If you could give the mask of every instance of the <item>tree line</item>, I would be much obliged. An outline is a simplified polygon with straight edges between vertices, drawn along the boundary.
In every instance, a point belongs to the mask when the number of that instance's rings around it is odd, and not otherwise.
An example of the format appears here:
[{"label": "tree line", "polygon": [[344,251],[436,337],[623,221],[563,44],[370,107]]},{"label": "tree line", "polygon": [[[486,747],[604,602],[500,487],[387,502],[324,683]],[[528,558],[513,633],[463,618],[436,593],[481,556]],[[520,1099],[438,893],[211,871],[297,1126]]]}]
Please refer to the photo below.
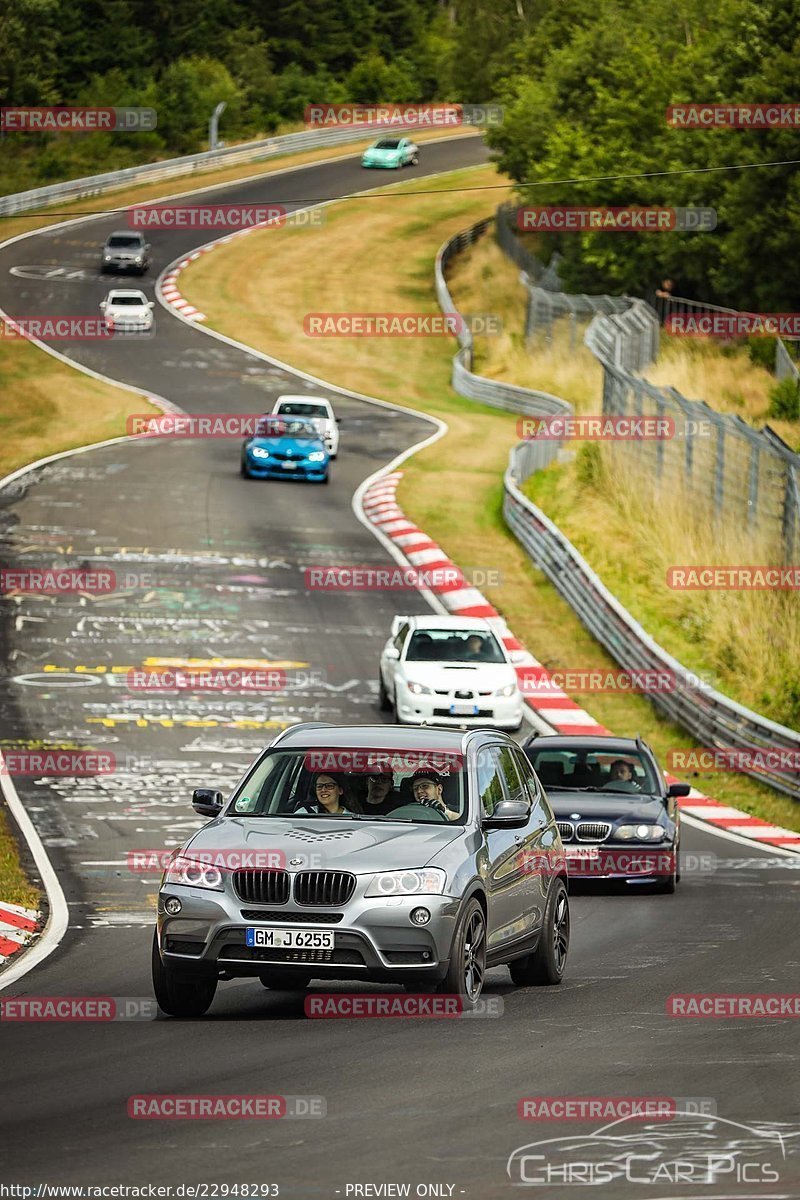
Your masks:
[{"label": "tree line", "polygon": [[158,127],[147,133],[7,134],[0,140],[0,190],[7,191],[205,148],[209,115],[219,100],[227,102],[220,133],[228,142],[264,135],[301,119],[309,103],[438,100],[503,104],[505,122],[487,133],[502,168],[519,184],[524,201],[539,204],[704,206],[716,209],[718,225],[712,233],[626,233],[598,231],[545,235],[545,247],[562,253],[561,276],[569,290],[647,293],[668,277],[678,293],[757,310],[792,311],[798,307],[797,256],[800,210],[800,128],[706,129],[672,127],[665,118],[667,106],[685,102],[800,102],[800,0],[662,0],[474,0],[116,0],[6,0],[0,8],[0,98],[12,105],[127,105],[157,109]]}]

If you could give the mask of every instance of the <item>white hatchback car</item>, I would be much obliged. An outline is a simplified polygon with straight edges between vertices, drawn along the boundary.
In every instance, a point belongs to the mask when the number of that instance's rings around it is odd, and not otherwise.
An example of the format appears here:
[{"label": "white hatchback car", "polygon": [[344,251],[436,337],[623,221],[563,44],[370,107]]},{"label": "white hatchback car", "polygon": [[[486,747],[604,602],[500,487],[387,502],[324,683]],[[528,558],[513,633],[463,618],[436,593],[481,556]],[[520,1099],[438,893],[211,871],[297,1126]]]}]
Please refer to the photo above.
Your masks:
[{"label": "white hatchback car", "polygon": [[154,325],[153,304],[142,291],[125,289],[112,289],[99,306],[104,314],[106,325],[116,332],[151,332]]},{"label": "white hatchback car", "polygon": [[338,421],[330,402],[325,398],[303,395],[285,395],[278,397],[272,413],[309,419],[321,435],[331,458],[337,458],[339,443]]},{"label": "white hatchback car", "polygon": [[384,712],[394,708],[396,722],[401,724],[466,725],[487,725],[506,730],[517,730],[523,721],[524,705],[512,656],[505,648],[488,622],[480,618],[421,616],[396,616],[393,620],[391,634],[381,653],[379,672],[379,705]]}]

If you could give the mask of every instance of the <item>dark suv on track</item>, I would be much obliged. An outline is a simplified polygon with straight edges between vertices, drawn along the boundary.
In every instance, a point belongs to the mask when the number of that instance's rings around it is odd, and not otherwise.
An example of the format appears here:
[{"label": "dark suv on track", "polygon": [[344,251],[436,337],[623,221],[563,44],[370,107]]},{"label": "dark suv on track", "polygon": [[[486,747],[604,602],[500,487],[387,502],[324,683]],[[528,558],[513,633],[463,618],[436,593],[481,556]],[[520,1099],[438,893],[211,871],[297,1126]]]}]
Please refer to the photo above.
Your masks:
[{"label": "dark suv on track", "polygon": [[276,989],[305,988],[311,980],[353,979],[402,983],[414,991],[443,991],[473,1002],[480,996],[486,968],[507,963],[517,985],[561,983],[570,939],[566,862],[554,816],[543,790],[520,747],[501,731],[303,724],[282,732],[255,762],[227,801],[211,788],[194,792],[194,810],[213,819],[172,856],[160,886],[152,959],[155,994],[163,1011],[176,1016],[201,1016],[212,1003],[219,980],[249,975]]}]

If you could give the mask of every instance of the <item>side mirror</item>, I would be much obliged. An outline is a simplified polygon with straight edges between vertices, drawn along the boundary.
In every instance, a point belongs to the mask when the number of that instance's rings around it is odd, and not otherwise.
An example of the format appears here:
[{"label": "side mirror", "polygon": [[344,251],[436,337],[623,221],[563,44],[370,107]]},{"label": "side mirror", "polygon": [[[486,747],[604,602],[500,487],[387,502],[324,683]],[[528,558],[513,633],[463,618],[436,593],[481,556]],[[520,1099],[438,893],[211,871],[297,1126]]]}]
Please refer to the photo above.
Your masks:
[{"label": "side mirror", "polygon": [[100,302],[99,307],[101,310],[106,308],[107,304],[107,300],[104,300]]},{"label": "side mirror", "polygon": [[147,307],[152,310],[154,307],[154,302],[150,301],[152,302],[148,302]]},{"label": "side mirror", "polygon": [[384,653],[386,658],[390,660],[398,660],[400,656],[400,651],[393,645],[389,645],[386,649]]},{"label": "side mirror", "polygon": [[503,800],[497,804],[494,811],[490,817],[484,817],[482,824],[484,829],[506,829],[521,828],[527,825],[530,814],[530,807],[526,801],[520,800]]},{"label": "side mirror", "polygon": [[684,797],[688,796],[691,790],[691,786],[689,784],[677,783],[669,785],[667,793],[668,797]]},{"label": "side mirror", "polygon": [[525,651],[519,650],[509,651],[509,658],[512,664],[519,665],[525,663],[528,656]]},{"label": "side mirror", "polygon": [[192,805],[193,809],[201,816],[214,817],[218,816],[222,809],[224,798],[222,792],[211,788],[201,788],[193,790]]}]

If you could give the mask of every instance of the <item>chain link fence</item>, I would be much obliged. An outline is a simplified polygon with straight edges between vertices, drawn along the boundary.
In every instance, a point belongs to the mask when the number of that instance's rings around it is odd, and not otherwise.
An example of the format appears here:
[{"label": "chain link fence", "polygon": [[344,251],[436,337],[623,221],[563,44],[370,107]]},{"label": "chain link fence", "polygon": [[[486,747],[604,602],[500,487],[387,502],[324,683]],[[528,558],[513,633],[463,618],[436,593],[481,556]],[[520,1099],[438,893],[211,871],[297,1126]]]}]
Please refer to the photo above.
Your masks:
[{"label": "chain link fence", "polygon": [[[557,272],[552,261],[546,269],[522,243],[514,252],[515,206],[506,203],[498,208],[495,219],[500,247],[518,264],[524,264],[522,279],[528,291],[526,338],[542,331],[549,344],[556,321],[567,316],[570,322],[570,349],[574,349],[577,318],[592,316],[583,341],[603,367],[602,414],[612,416],[652,417],[668,421],[674,435],[663,439],[608,442],[608,452],[622,468],[643,471],[657,489],[664,479],[672,487],[680,481],[693,508],[707,511],[710,517],[760,535],[787,564],[800,549],[800,507],[799,503],[800,457],[768,425],[757,431],[737,415],[718,412],[702,400],[689,400],[674,388],[653,386],[639,374],[658,358],[660,323],[675,312],[717,312],[733,314],[737,311],[657,292],[655,309],[640,298],[568,294],[553,286]],[[783,342],[776,338],[776,376],[800,375]]]}]

